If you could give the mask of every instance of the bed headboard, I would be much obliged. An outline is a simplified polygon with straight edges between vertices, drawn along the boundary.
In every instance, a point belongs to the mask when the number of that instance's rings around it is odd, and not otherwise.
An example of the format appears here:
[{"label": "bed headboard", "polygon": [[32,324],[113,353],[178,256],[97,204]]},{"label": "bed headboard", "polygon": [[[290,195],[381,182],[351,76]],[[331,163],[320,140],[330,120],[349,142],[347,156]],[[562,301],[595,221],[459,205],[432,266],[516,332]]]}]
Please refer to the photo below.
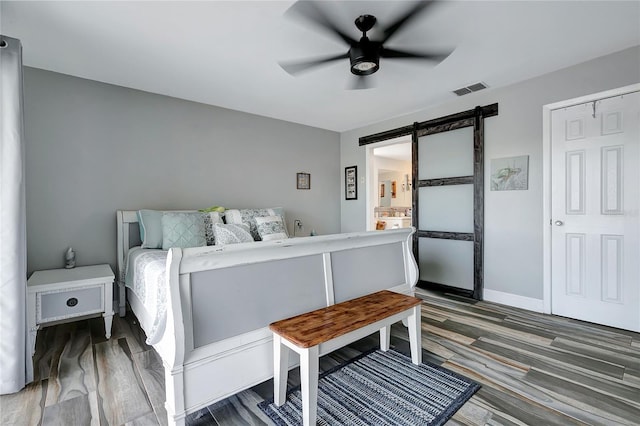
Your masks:
[{"label": "bed headboard", "polygon": [[137,211],[121,210],[117,210],[117,264],[118,272],[117,277],[119,281],[124,282],[126,263],[129,249],[134,246],[140,243],[139,233],[132,232],[132,228],[138,228],[131,225],[138,225],[138,220]]},{"label": "bed headboard", "polygon": [[117,273],[116,277],[119,291],[119,314],[121,317],[125,315],[125,290],[124,286],[125,278],[125,270],[129,249],[134,246],[140,244],[139,232],[135,232],[139,225],[138,220],[137,211],[117,210],[116,214],[117,222]]}]

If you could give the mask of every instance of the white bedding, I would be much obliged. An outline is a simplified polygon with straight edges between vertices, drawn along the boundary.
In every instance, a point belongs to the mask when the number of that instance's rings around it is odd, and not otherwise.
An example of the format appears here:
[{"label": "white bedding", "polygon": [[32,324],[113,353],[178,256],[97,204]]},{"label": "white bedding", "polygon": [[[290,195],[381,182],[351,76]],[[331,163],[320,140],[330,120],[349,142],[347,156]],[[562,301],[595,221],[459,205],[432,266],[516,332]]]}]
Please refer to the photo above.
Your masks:
[{"label": "white bedding", "polygon": [[150,324],[142,325],[147,336],[147,344],[152,345],[158,342],[164,333],[166,323],[167,301],[166,295],[167,291],[166,264],[168,252],[163,250],[155,249],[143,249],[139,247],[130,248],[127,261],[125,280],[125,285],[134,292],[137,297],[142,303],[151,319]]}]

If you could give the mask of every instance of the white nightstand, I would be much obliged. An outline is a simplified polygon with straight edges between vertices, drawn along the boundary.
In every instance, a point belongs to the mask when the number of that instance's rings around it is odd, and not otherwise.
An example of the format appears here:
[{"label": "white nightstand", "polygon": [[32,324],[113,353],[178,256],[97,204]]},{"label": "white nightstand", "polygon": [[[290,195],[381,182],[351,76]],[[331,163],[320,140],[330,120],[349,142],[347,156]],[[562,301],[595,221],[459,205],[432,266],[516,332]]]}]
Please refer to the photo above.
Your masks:
[{"label": "white nightstand", "polygon": [[[102,314],[104,318],[106,339],[110,339],[113,313],[113,290],[114,274],[108,264],[64,269],[35,271],[27,281],[27,306],[28,336],[32,357],[34,353],[37,332],[40,327],[77,320],[81,317],[85,318]],[[27,362],[27,378],[30,383],[33,379],[32,363]]]}]

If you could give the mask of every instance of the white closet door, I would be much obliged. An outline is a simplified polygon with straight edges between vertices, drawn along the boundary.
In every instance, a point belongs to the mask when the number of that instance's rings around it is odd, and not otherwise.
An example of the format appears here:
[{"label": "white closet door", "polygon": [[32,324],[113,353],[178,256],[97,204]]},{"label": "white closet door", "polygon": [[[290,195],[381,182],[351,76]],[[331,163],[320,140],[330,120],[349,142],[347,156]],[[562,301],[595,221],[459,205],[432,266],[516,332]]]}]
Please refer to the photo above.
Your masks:
[{"label": "white closet door", "polygon": [[602,100],[592,103],[552,111],[552,312],[555,314],[640,332],[640,139],[640,91],[635,93]]}]

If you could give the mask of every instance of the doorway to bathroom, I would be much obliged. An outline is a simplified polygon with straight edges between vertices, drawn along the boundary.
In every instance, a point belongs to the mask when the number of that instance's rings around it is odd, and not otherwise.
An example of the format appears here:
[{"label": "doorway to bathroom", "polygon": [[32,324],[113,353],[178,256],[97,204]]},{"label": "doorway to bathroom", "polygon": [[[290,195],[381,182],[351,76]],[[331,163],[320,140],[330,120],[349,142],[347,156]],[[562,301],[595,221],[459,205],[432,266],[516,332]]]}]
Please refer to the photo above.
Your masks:
[{"label": "doorway to bathroom", "polygon": [[411,134],[369,145],[367,153],[368,163],[368,187],[367,230],[404,228],[412,226],[411,217],[413,199],[412,198],[412,155]]}]

